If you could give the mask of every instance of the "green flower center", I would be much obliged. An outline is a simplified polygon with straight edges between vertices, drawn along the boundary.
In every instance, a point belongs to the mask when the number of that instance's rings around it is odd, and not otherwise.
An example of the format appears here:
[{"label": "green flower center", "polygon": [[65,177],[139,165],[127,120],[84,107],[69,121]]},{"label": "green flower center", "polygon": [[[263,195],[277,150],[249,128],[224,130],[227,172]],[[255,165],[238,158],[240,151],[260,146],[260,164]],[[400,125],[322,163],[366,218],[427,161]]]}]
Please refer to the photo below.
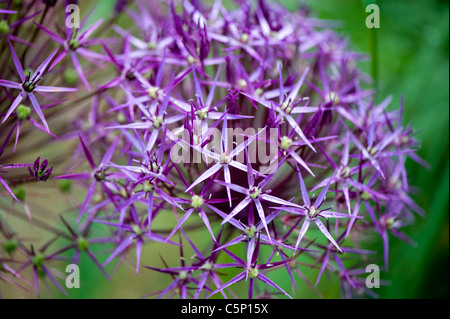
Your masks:
[{"label": "green flower center", "polygon": [[95,179],[98,181],[104,181],[106,177],[105,172],[104,170],[99,170],[101,171],[97,171],[95,175]]},{"label": "green flower center", "polygon": [[257,228],[253,225],[254,226],[248,227],[245,229],[245,234],[250,238],[254,238],[257,232]]},{"label": "green flower center", "polygon": [[259,198],[257,197],[261,194],[261,190],[257,187],[253,186],[249,191],[249,196],[254,199]]},{"label": "green flower center", "polygon": [[204,200],[201,196],[195,195],[191,197],[191,207],[195,208],[199,208],[200,207],[204,204]]},{"label": "green flower center", "polygon": [[214,265],[212,263],[206,262],[206,263],[202,265],[201,269],[205,270],[206,271],[210,271],[212,270]]},{"label": "green flower center", "polygon": [[23,83],[22,87],[24,90],[25,91],[29,93],[33,92],[36,87],[36,85],[32,83],[34,82],[28,81],[24,83]]},{"label": "green flower center", "polygon": [[78,49],[80,45],[79,46],[79,41],[76,39],[71,39],[70,41],[69,39],[68,45],[71,50],[74,51]]},{"label": "green flower center", "polygon": [[239,80],[238,81],[238,86],[242,88],[247,88],[247,83],[245,79],[241,79]]},{"label": "green flower center", "polygon": [[247,43],[249,39],[249,35],[247,33],[243,33],[240,37],[241,42],[246,43]]},{"label": "green flower center", "polygon": [[142,235],[143,232],[140,226],[138,225],[133,225],[132,228],[133,232],[138,236]]},{"label": "green flower center", "polygon": [[350,168],[348,166],[344,166],[346,167],[341,168],[340,173],[341,176],[345,178],[348,177],[349,177],[350,173]]},{"label": "green flower center", "polygon": [[225,152],[221,154],[221,163],[224,164],[229,164],[232,160],[230,156],[226,153]]},{"label": "green flower center", "polygon": [[329,98],[327,102],[333,102],[334,105],[335,103],[335,105],[340,103],[340,100],[336,92],[332,91],[332,93],[331,91],[329,95],[328,99]]},{"label": "green flower center", "polygon": [[179,276],[180,279],[183,280],[187,279],[188,275],[187,271],[180,271]]},{"label": "green flower center", "polygon": [[35,255],[32,259],[32,264],[36,267],[40,267],[42,266],[44,261],[45,261],[45,259],[44,255],[40,254]]},{"label": "green flower center", "polygon": [[157,48],[157,44],[154,42],[151,42],[147,43],[147,48],[151,50],[155,50]]},{"label": "green flower center", "polygon": [[375,147],[369,147],[367,150],[371,156],[375,155],[376,151],[377,153],[377,148]]},{"label": "green flower center", "polygon": [[257,268],[250,267],[249,272],[249,277],[252,278],[256,278],[259,274],[259,272]]},{"label": "green flower center", "polygon": [[189,55],[187,58],[188,63],[193,64],[197,61],[196,60],[192,55]]},{"label": "green flower center", "polygon": [[387,218],[385,221],[386,226],[389,230],[390,229],[394,226],[395,222],[395,219],[393,218]]},{"label": "green flower center", "polygon": [[284,136],[281,138],[281,142],[280,145],[282,149],[286,151],[288,149],[292,146],[293,142],[292,139],[286,136]]},{"label": "green flower center", "polygon": [[371,194],[367,192],[363,192],[361,195],[361,197],[362,199],[367,201],[367,200],[371,199],[372,195]]},{"label": "green flower center", "polygon": [[153,126],[156,128],[160,128],[163,123],[163,120],[162,116],[155,116],[152,118]]},{"label": "green flower center", "polygon": [[319,211],[313,206],[312,205],[309,209],[308,214],[309,212],[309,217],[311,218],[315,218],[319,213]]},{"label": "green flower center", "polygon": [[89,242],[86,238],[80,237],[79,239],[78,237],[77,244],[80,251],[83,251],[87,250],[89,246]]},{"label": "green flower center", "polygon": [[202,120],[206,118],[208,114],[208,110],[205,108],[202,109],[197,111],[196,113],[198,117]]},{"label": "green flower center", "polygon": [[152,183],[147,180],[143,183],[143,191],[147,193],[152,192],[154,191],[154,187]]},{"label": "green flower center", "polygon": [[148,94],[152,99],[156,99],[157,98],[157,94],[160,88],[158,87],[151,86],[147,91]]}]

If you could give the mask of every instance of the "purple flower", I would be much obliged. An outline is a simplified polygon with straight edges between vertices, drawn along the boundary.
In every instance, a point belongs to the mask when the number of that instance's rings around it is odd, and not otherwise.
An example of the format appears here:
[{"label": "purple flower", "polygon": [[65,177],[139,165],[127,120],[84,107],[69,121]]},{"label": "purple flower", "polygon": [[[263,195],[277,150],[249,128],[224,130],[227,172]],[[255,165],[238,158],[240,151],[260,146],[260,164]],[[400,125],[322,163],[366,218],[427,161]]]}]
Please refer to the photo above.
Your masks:
[{"label": "purple flower", "polygon": [[[0,22],[0,36],[8,40],[19,82],[7,67],[0,82],[6,97],[1,99],[3,120],[1,131],[6,137],[0,151],[0,185],[11,204],[6,208],[16,218],[31,218],[31,211],[40,209],[29,197],[27,183],[49,180],[56,169],[60,173],[44,186],[54,189],[78,214],[77,224],[70,219],[68,209],[51,220],[60,222],[61,229],[46,223],[43,214],[33,225],[52,234],[51,240],[36,249],[26,247],[21,236],[9,230],[1,219],[0,279],[27,291],[31,285],[40,296],[41,279],[52,283],[65,294],[57,278],[56,260],[67,260],[76,263],[86,255],[108,280],[110,264],[121,265],[133,254],[138,275],[148,245],[158,244],[163,266],[144,266],[172,279],[163,289],[144,295],[160,298],[207,298],[220,293],[224,297],[242,298],[236,291],[237,282],[246,286],[248,298],[290,298],[300,286],[298,277],[320,296],[317,285],[328,277],[339,282],[343,297],[365,294],[375,296],[363,283],[364,264],[384,258],[384,271],[388,268],[391,235],[414,245],[402,228],[426,213],[414,202],[405,164],[408,158],[427,166],[416,154],[418,144],[411,126],[402,126],[403,98],[398,110],[390,110],[391,96],[376,104],[369,78],[356,67],[356,61],[367,59],[366,55],[349,50],[347,42],[330,29],[334,24],[312,18],[303,9],[293,14],[270,0],[240,0],[238,8],[230,10],[220,2],[191,1],[173,2],[139,0],[135,2],[118,1],[111,16],[92,21],[92,15],[85,17],[78,28],[52,29],[52,17],[68,17],[54,1],[46,1],[44,10],[25,10],[22,4],[8,4],[2,14],[18,13]],[[58,81],[60,76],[69,86],[82,79],[81,98],[71,94],[75,89],[40,85],[43,79]],[[31,164],[18,164],[19,134],[28,154],[43,154]],[[180,265],[172,267],[166,262],[165,247],[179,246]],[[36,70],[24,72],[21,64],[33,55],[32,66],[46,56]],[[367,238],[382,242],[383,252],[367,250]],[[19,61],[10,40],[26,45]],[[49,93],[66,93],[61,102]],[[124,26],[122,17],[126,14],[133,23]],[[303,272],[307,268],[315,272],[313,280]],[[67,54],[71,58],[75,71],[64,61]],[[79,57],[94,63],[88,70]],[[276,271],[286,279],[278,281],[271,274]],[[31,31],[31,44],[22,35]],[[43,106],[38,102],[35,92],[41,93]],[[33,280],[25,281],[28,267]],[[285,285],[291,286],[293,294],[287,294]],[[66,101],[64,109],[52,108]],[[33,112],[38,114],[40,122],[33,120]],[[75,194],[86,194],[80,201]],[[321,232],[313,232],[313,223]],[[35,132],[44,131],[42,139]],[[9,143],[15,131],[15,142]],[[47,120],[55,133],[50,133]]]},{"label": "purple flower", "polygon": [[50,176],[53,169],[53,167],[51,167],[47,169],[48,164],[48,160],[46,158],[40,165],[40,157],[38,157],[34,163],[33,169],[32,171],[29,165],[28,169],[30,174],[34,179],[36,182],[39,181],[46,181]]},{"label": "purple flower", "polygon": [[76,89],[59,87],[43,86],[37,84],[42,80],[48,66],[51,61],[57,52],[57,50],[53,51],[50,55],[33,73],[29,72],[25,75],[21,64],[10,42],[9,43],[14,64],[17,71],[22,82],[20,83],[4,80],[0,80],[0,86],[21,90],[21,93],[16,98],[10,107],[2,122],[3,124],[24,98],[28,97],[32,104],[35,111],[38,115],[47,131],[49,131],[48,126],[39,104],[33,92],[72,92],[78,90]]}]

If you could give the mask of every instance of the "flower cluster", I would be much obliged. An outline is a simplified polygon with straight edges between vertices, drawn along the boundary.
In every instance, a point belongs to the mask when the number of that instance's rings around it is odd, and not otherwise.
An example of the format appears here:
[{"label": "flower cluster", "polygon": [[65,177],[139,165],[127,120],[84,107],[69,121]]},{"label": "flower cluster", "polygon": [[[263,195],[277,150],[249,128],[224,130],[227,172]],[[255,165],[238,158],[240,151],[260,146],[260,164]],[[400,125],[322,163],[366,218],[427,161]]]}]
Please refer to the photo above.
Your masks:
[{"label": "flower cluster", "polygon": [[[53,234],[49,242],[29,244],[0,214],[0,279],[39,296],[41,280],[49,280],[64,293],[68,294],[57,279],[62,259],[76,263],[85,253],[108,279],[108,264],[124,262],[133,250],[136,273],[143,277],[148,269],[170,275],[173,280],[167,288],[144,296],[199,298],[215,296],[244,298],[291,297],[303,280],[314,289],[326,273],[339,279],[343,298],[375,294],[364,285],[364,266],[384,259],[384,269],[388,270],[389,234],[412,242],[400,229],[425,213],[411,199],[405,163],[407,157],[426,165],[415,153],[419,145],[410,126],[402,126],[403,101],[398,109],[389,108],[391,97],[378,101],[369,78],[356,65],[367,56],[349,50],[346,41],[331,30],[333,25],[309,16],[307,8],[293,13],[268,0],[239,0],[237,9],[229,10],[222,2],[138,0],[133,4],[118,0],[113,16],[96,21],[81,19],[81,28],[62,28],[57,23],[68,18],[63,6],[49,1],[29,7],[27,0],[7,2],[7,9],[0,9],[1,58],[9,64],[0,73],[1,135],[6,134],[0,156],[0,181],[9,198],[20,203],[8,210],[20,219],[23,206],[31,223]],[[28,183],[33,182],[54,186],[54,192],[76,206],[76,220],[71,218],[71,210],[58,213],[59,228],[43,220],[28,201]],[[181,265],[140,265],[148,244],[158,242],[164,259],[164,247],[178,247]],[[21,149],[18,141],[22,126],[22,140],[32,140],[39,154],[53,144],[64,150],[58,157],[46,150],[44,162],[37,158],[33,164],[1,164],[15,159],[16,149],[31,153],[31,149]],[[292,292],[273,280],[272,272],[283,273],[292,282]],[[383,254],[365,248],[375,238],[383,243]],[[204,234],[201,246],[189,235],[194,229]],[[304,268],[317,270],[314,284],[302,272]],[[246,282],[248,295],[235,290],[237,282]],[[28,167],[29,176],[5,174]],[[184,258],[186,249],[195,251],[193,258]],[[68,87],[40,85],[54,82]],[[8,147],[15,131],[15,146]],[[100,237],[95,229],[108,229]],[[28,270],[33,280],[26,280]],[[78,1],[65,1],[64,6]]]}]

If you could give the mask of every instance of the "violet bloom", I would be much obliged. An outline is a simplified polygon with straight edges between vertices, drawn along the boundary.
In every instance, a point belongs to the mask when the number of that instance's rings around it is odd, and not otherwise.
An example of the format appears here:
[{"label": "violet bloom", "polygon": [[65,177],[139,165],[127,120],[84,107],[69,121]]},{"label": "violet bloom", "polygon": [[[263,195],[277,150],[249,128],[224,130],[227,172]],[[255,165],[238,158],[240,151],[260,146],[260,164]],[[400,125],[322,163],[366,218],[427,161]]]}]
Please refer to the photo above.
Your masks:
[{"label": "violet bloom", "polygon": [[39,181],[46,181],[50,176],[53,169],[53,167],[51,167],[47,169],[48,163],[48,159],[45,159],[42,163],[41,165],[40,161],[40,157],[38,157],[34,163],[33,170],[29,167],[28,168],[30,174],[34,179],[36,182]]},{"label": "violet bloom", "polygon": [[[50,36],[50,38],[63,47],[63,49],[55,59],[55,60],[50,67],[50,71],[55,65],[65,58],[68,53],[71,58],[76,71],[78,75],[88,91],[91,91],[91,87],[84,73],[78,57],[79,54],[87,59],[92,59],[98,61],[107,61],[106,57],[95,52],[88,50],[86,47],[95,43],[95,41],[89,39],[90,35],[96,31],[102,23],[104,19],[100,19],[78,35],[78,29],[70,28],[66,25],[66,39],[62,38],[52,31],[35,22],[35,24]],[[87,21],[82,21],[83,26]]]},{"label": "violet bloom", "polygon": [[9,43],[13,60],[16,69],[22,82],[18,83],[6,80],[0,80],[0,86],[21,90],[21,91],[12,104],[9,109],[2,122],[3,123],[8,119],[11,114],[21,102],[24,98],[28,97],[47,131],[49,131],[48,126],[39,104],[33,92],[72,92],[78,89],[60,87],[44,86],[37,85],[42,80],[48,66],[51,61],[57,52],[57,50],[53,51],[47,59],[35,70],[33,74],[29,73],[25,75],[21,64],[10,42]]},{"label": "violet bloom", "polygon": [[[0,36],[22,43],[20,30],[29,31],[29,25],[45,39],[49,37],[63,49],[59,54],[44,44],[40,51],[48,57],[35,71],[25,75],[11,44],[11,54],[22,83],[0,80],[1,86],[20,90],[18,98],[5,89],[4,121],[6,139],[1,149],[0,182],[10,204],[11,216],[23,218],[12,199],[19,200],[28,214],[24,182],[45,181],[55,173],[48,163],[61,170],[61,157],[38,158],[33,164],[7,164],[12,157],[3,153],[16,130],[15,151],[21,129],[24,139],[41,129],[51,135],[45,121],[54,116],[59,146],[74,139],[81,141],[76,149],[63,159],[69,158],[68,171],[54,179],[61,179],[58,191],[78,213],[78,226],[61,214],[63,232],[37,219],[35,224],[53,234],[52,240],[38,250],[26,249],[19,234],[15,237],[0,229],[6,240],[0,251],[0,278],[28,289],[25,269],[30,268],[32,277],[29,284],[40,293],[40,278],[51,281],[60,289],[52,264],[56,259],[74,262],[87,255],[107,279],[113,277],[107,270],[112,263],[119,267],[134,255],[137,274],[148,244],[160,248],[163,266],[144,266],[171,280],[161,290],[145,295],[161,298],[205,298],[215,296],[239,298],[237,286],[244,286],[248,298],[289,298],[299,289],[309,288],[322,297],[316,286],[329,277],[340,285],[342,297],[376,295],[363,283],[364,265],[384,259],[384,270],[388,270],[390,235],[413,244],[402,228],[426,213],[414,202],[405,164],[408,158],[427,166],[416,154],[418,144],[411,126],[402,126],[403,98],[398,109],[388,107],[393,99],[388,97],[377,104],[368,76],[357,68],[357,62],[369,57],[349,50],[347,41],[331,30],[336,24],[311,17],[305,8],[292,13],[271,0],[239,0],[236,9],[228,9],[220,1],[139,1],[118,1],[112,18],[98,19],[86,28],[87,17],[82,21],[80,30],[65,27],[65,37],[51,30],[52,23],[43,15],[40,23],[26,23],[35,13],[12,24],[6,33],[5,23],[0,24]],[[49,112],[44,119],[42,110],[59,103],[55,99],[40,107],[33,91],[44,93],[75,90],[40,86],[40,79],[68,54],[74,66],[71,82],[81,79],[85,93],[93,87],[100,88],[72,102],[64,112]],[[179,264],[172,266],[162,256],[169,245],[179,246]],[[383,252],[367,250],[367,238],[382,243]],[[88,71],[81,68],[80,56],[95,63]],[[107,247],[105,259],[100,261],[100,251],[93,252],[93,245]],[[85,195],[81,202],[71,191],[77,184]],[[129,15],[133,23],[124,26],[121,12]],[[59,9],[52,1],[47,4],[56,15]],[[24,255],[24,261],[15,263],[17,251]],[[115,30],[111,38],[102,38],[109,29]],[[104,56],[95,52],[94,44],[106,52]],[[36,111],[43,126],[31,118]],[[269,145],[271,154],[259,154]],[[48,247],[57,242],[59,247],[52,251]],[[176,150],[184,150],[182,162]],[[314,223],[321,232],[311,230]],[[89,170],[77,172],[74,167]],[[286,292],[291,285],[292,294]]]}]

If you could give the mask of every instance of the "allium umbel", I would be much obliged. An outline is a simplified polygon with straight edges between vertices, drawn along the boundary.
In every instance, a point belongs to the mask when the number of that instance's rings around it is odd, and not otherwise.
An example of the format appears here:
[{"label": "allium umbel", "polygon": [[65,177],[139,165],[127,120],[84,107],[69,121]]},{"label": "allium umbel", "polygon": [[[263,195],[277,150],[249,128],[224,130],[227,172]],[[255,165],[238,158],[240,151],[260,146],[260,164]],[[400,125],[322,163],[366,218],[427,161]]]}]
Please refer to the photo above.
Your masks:
[{"label": "allium umbel", "polygon": [[[27,291],[33,290],[40,296],[41,281],[50,281],[66,295],[58,276],[58,261],[68,260],[75,264],[85,253],[107,279],[112,275],[108,265],[132,261],[138,276],[146,277],[148,269],[170,275],[173,281],[162,291],[150,291],[147,296],[193,298],[220,296],[224,298],[292,297],[302,280],[310,284],[301,271],[306,268],[317,269],[316,286],[326,273],[339,280],[343,297],[354,297],[364,293],[374,295],[364,284],[362,266],[378,262],[388,269],[389,234],[413,243],[400,229],[425,212],[411,199],[405,163],[407,157],[426,165],[415,153],[418,147],[411,128],[402,126],[403,99],[398,109],[391,107],[391,97],[377,102],[369,77],[355,66],[367,56],[349,50],[345,41],[334,33],[326,23],[309,17],[304,9],[293,13],[268,0],[240,1],[238,9],[228,10],[221,2],[137,0],[134,5],[118,0],[114,17],[94,21],[82,20],[80,29],[62,28],[55,22],[66,18],[62,5],[35,5],[36,16],[26,20],[25,3],[13,8],[19,12],[10,18],[9,29],[2,33],[2,55],[8,49],[8,63],[14,66],[1,72],[1,136],[5,141],[0,150],[0,177],[2,202],[15,201],[24,206],[29,217],[39,217],[39,226],[55,236],[46,244],[29,243],[11,228],[3,211],[0,215],[0,279]],[[77,209],[60,211],[50,224],[59,221],[61,231],[49,226],[16,195],[22,186],[22,199],[31,180],[55,188],[55,193],[67,198]],[[46,132],[42,145],[58,145],[66,151],[58,157],[38,148],[40,157],[29,158],[35,164],[11,164],[12,152],[21,147],[18,140],[22,124],[22,140],[30,135],[30,130]],[[141,266],[141,259],[156,242],[164,263],[162,269],[158,256],[151,256],[155,264]],[[366,242],[375,235],[383,244],[383,253],[366,249]],[[286,287],[272,279],[272,272],[283,273],[293,285]],[[165,249],[179,252],[180,266],[167,264],[165,259],[173,258]],[[41,82],[59,82],[62,77],[69,87],[41,86]],[[30,175],[26,178],[9,173],[27,167]],[[34,71],[24,71],[21,66],[43,61]],[[33,29],[33,40],[24,32],[10,30],[19,27]],[[41,93],[45,107],[40,107],[34,91]],[[245,282],[246,293],[234,289],[239,282]],[[192,232],[202,233],[202,240],[194,243]],[[15,129],[16,137],[13,151],[8,146]],[[14,14],[8,7],[0,11],[4,16]],[[184,256],[186,249],[195,251],[192,258]],[[57,93],[66,100],[58,102],[52,93]],[[38,116],[42,126],[34,120]]]}]

